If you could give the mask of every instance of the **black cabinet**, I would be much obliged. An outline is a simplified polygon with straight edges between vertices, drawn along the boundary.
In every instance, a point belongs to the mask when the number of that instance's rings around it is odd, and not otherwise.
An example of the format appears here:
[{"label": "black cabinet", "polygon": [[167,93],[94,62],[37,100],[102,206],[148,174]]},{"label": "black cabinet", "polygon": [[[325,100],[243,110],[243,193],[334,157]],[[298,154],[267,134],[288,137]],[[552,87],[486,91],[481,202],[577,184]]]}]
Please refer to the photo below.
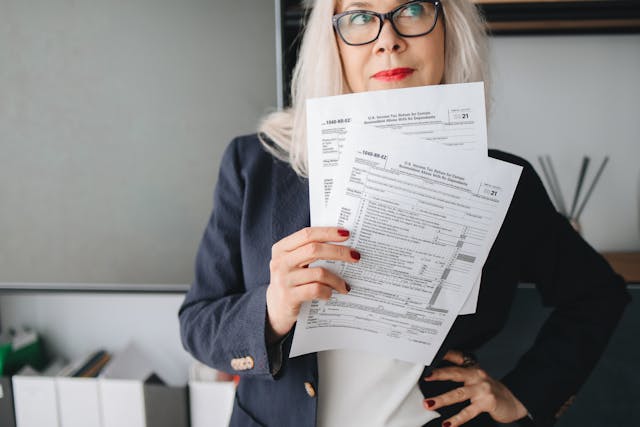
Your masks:
[{"label": "black cabinet", "polygon": [[278,44],[277,49],[279,87],[278,102],[280,107],[286,106],[290,105],[290,85],[292,74],[296,61],[306,12],[302,1],[298,0],[277,0],[276,3],[277,8],[278,20],[276,27]]}]

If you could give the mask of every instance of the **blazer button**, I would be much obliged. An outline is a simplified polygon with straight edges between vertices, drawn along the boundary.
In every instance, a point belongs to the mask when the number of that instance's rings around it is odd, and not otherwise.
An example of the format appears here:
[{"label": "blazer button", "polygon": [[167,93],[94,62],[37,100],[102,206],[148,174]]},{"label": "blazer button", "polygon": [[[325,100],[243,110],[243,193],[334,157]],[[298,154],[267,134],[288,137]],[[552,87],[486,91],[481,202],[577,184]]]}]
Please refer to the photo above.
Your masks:
[{"label": "blazer button", "polygon": [[230,364],[233,370],[239,370],[240,366],[240,360],[235,358],[230,361]]},{"label": "blazer button", "polygon": [[254,360],[251,356],[247,356],[245,359],[246,369],[253,369],[254,367]]},{"label": "blazer button", "polygon": [[305,382],[304,385],[306,392],[312,398],[316,396],[316,392],[313,386],[310,382]]}]

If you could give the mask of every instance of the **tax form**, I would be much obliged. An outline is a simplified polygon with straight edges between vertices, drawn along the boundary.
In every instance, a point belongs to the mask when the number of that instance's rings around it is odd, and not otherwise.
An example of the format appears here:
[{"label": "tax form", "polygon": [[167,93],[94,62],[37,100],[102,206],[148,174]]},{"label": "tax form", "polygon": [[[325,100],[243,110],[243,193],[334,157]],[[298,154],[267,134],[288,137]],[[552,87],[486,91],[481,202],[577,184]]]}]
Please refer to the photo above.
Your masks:
[{"label": "tax form", "polygon": [[317,177],[309,190],[311,222],[317,225],[329,225],[334,218],[325,218],[326,209],[334,181],[333,177],[339,169],[340,154],[346,144],[354,140],[349,133],[353,127],[370,126],[380,129],[386,129],[418,138],[426,144],[441,144],[460,152],[483,157],[487,157],[487,138],[485,100],[483,82],[428,86],[348,94],[307,100],[307,138],[310,176]]},{"label": "tax form", "polygon": [[325,261],[317,263],[343,277],[352,288],[348,295],[334,293],[329,301],[313,301],[302,304],[289,357],[317,351],[348,348],[373,352],[404,361],[429,365],[443,342],[482,268],[506,214],[519,179],[521,167],[487,157],[479,158],[458,155],[445,148],[420,144],[411,137],[364,127],[350,129],[359,143],[344,148],[345,179],[338,180],[328,209],[337,213],[337,224],[351,230],[351,238],[343,244],[357,248],[363,254],[360,262],[353,264]]},{"label": "tax form", "polygon": [[[307,101],[307,139],[309,158],[309,184],[310,217],[312,226],[335,226],[335,218],[327,215],[327,208],[334,183],[334,177],[340,169],[340,154],[354,139],[349,130],[356,126],[369,126],[413,136],[427,144],[441,144],[461,154],[485,158],[487,154],[486,114],[483,82],[468,83],[429,86],[359,93],[312,99]],[[475,313],[481,278],[479,274],[470,295],[461,311],[461,315]]]}]

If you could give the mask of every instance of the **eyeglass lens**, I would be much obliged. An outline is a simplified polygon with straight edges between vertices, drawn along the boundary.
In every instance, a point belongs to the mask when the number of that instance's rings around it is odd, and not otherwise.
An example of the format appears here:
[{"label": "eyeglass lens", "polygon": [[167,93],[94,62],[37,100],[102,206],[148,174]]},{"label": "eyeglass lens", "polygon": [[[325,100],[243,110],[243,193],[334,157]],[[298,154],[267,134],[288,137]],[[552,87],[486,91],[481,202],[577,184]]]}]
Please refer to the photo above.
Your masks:
[{"label": "eyeglass lens", "polygon": [[[423,2],[416,2],[407,4],[396,10],[392,17],[393,23],[396,30],[401,36],[416,36],[425,34],[430,32],[435,23],[436,15],[436,8],[433,3]],[[377,38],[382,27],[379,16],[372,12],[362,11],[353,11],[353,13],[348,13],[340,17],[337,22],[337,27],[340,34],[347,43],[352,44],[365,44],[371,42]]]}]

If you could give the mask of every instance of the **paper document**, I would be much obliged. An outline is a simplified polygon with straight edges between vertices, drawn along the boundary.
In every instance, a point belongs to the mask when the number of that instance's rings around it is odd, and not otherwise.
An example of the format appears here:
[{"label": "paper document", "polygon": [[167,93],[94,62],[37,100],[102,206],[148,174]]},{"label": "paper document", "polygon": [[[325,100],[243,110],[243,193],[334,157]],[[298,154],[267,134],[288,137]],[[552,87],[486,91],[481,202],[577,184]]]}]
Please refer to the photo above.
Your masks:
[{"label": "paper document", "polygon": [[[327,216],[327,208],[336,173],[340,171],[340,155],[344,146],[355,142],[349,131],[353,126],[368,126],[414,136],[428,144],[440,144],[455,150],[462,155],[469,155],[483,158],[487,156],[487,138],[484,87],[483,82],[440,85],[358,93],[307,100],[307,140],[309,156],[309,189],[311,220],[311,226],[334,226],[334,216]],[[481,278],[479,274],[473,289],[460,314],[475,314]]]},{"label": "paper document", "polygon": [[483,82],[437,85],[420,87],[357,93],[307,100],[307,137],[309,165],[309,176],[319,177],[310,188],[310,208],[312,225],[333,225],[326,222],[335,219],[324,217],[334,181],[333,177],[339,168],[339,159],[344,145],[355,140],[350,133],[353,127],[369,126],[414,136],[424,141],[425,145],[441,144],[457,151],[481,157],[487,157],[486,111]]},{"label": "paper document", "polygon": [[315,264],[329,269],[345,279],[353,289],[348,295],[334,294],[329,301],[314,301],[303,304],[296,327],[290,356],[331,349],[350,348],[370,351],[414,363],[430,364],[447,334],[479,275],[511,202],[522,167],[484,156],[464,156],[440,146],[416,143],[415,138],[364,126],[349,129],[357,145],[343,146],[344,178],[337,179],[327,212],[336,212],[333,223],[351,230],[351,238],[344,244],[358,249],[362,255],[360,262],[354,264],[326,261]]}]

